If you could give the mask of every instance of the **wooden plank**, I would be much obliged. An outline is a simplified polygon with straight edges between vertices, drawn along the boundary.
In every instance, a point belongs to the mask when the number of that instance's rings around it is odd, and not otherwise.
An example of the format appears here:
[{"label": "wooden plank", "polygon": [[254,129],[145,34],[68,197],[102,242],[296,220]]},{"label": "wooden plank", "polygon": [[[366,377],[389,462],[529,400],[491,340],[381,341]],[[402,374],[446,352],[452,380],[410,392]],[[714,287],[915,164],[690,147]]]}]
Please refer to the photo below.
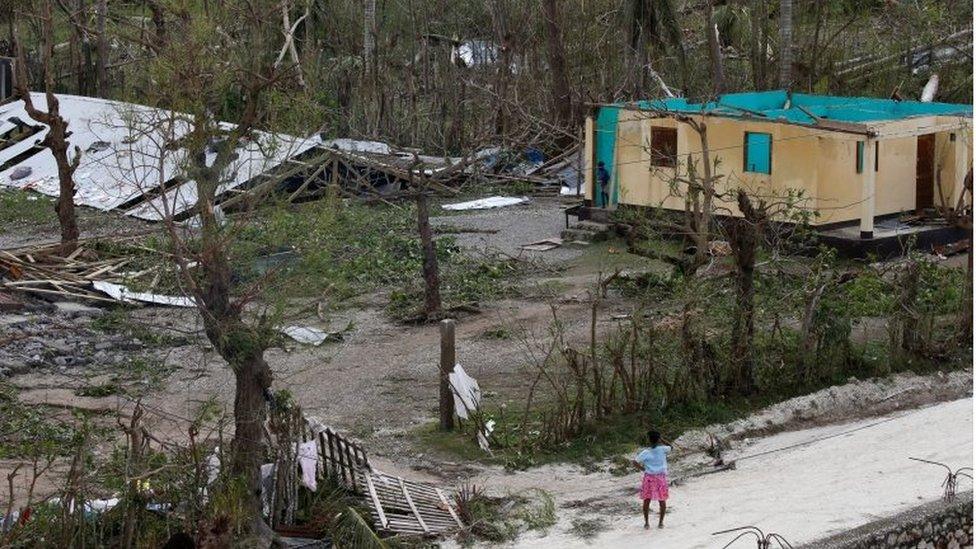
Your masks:
[{"label": "wooden plank", "polygon": [[376,512],[380,520],[380,523],[383,528],[387,528],[389,524],[387,520],[381,503],[378,497],[370,475],[364,475],[367,485],[368,491],[373,503]]},{"label": "wooden plank", "polygon": [[346,440],[345,445],[345,455],[347,460],[350,478],[350,486],[356,486],[356,467],[352,457],[351,450],[349,443]]},{"label": "wooden plank", "polygon": [[463,527],[463,523],[462,523],[454,510],[453,506],[449,503],[442,491],[438,488],[435,489],[442,503],[446,506],[448,511],[459,527]]}]

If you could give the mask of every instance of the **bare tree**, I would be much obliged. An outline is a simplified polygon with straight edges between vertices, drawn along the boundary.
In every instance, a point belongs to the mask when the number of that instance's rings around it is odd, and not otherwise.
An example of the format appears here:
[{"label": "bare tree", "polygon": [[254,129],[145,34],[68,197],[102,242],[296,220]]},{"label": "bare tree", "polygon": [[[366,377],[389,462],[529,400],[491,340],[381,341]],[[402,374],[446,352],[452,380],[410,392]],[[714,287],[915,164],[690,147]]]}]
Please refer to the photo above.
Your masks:
[{"label": "bare tree", "polygon": [[51,151],[57,165],[59,180],[59,195],[55,208],[59,221],[61,236],[61,252],[68,255],[76,249],[80,233],[78,228],[74,205],[75,185],[73,177],[80,163],[82,155],[80,148],[75,145],[73,155],[69,158],[69,138],[71,133],[68,129],[68,122],[60,113],[60,102],[54,93],[55,85],[54,78],[53,57],[55,36],[51,0],[46,0],[41,3],[39,16],[42,32],[42,41],[40,54],[43,73],[43,84],[48,111],[43,111],[35,105],[29,89],[29,78],[27,70],[27,58],[22,41],[18,36],[15,47],[17,60],[16,65],[15,92],[24,103],[27,114],[35,121],[47,125],[49,130],[40,144]]},{"label": "bare tree", "polygon": [[732,324],[730,357],[733,373],[736,377],[736,383],[741,390],[748,392],[755,390],[753,347],[755,327],[755,288],[754,284],[756,259],[761,234],[768,219],[767,204],[761,199],[755,205],[745,191],[740,189],[736,194],[738,205],[743,217],[730,220],[730,243],[736,268],[736,306]]},{"label": "bare tree", "polygon": [[751,33],[749,50],[753,84],[755,90],[762,90],[766,88],[768,59],[767,54],[769,43],[767,29],[766,0],[751,0],[750,10]]},{"label": "bare tree", "polygon": [[717,95],[723,93],[725,89],[725,77],[724,64],[714,10],[714,0],[708,0],[706,4],[707,8],[706,15],[706,36],[709,49],[709,55],[711,64],[712,76],[712,87],[713,93]]},{"label": "bare tree", "polygon": [[108,7],[107,0],[97,0],[96,9],[97,60],[96,69],[98,96],[107,97],[109,92],[108,76],[107,71],[109,51],[108,36],[106,30],[106,20],[108,16]]},{"label": "bare tree", "polygon": [[[147,98],[155,109],[122,117],[130,126],[129,133],[139,138],[120,159],[143,164],[143,170],[127,170],[133,174],[146,173],[145,192],[160,192],[170,176],[163,167],[176,170],[175,179],[187,181],[197,228],[190,229],[177,219],[181,192],[161,195],[156,210],[169,246],[167,258],[174,263],[183,291],[192,298],[201,317],[206,338],[234,374],[234,432],[229,473],[241,483],[245,534],[260,536],[265,542],[271,533],[262,517],[260,468],[266,457],[265,423],[274,375],[264,353],[277,340],[276,324],[264,298],[275,273],[245,283],[235,278],[232,260],[241,232],[251,218],[244,213],[231,221],[225,221],[217,204],[228,185],[239,178],[238,170],[269,171],[273,159],[287,158],[296,140],[259,131],[276,114],[281,95],[273,94],[296,66],[276,67],[276,59],[281,33],[281,1],[262,0],[172,19],[170,33],[181,38],[160,43],[152,69],[157,86],[153,96]],[[280,180],[269,174],[262,189],[270,190]],[[227,109],[226,98],[236,97],[236,106]]]},{"label": "bare tree", "polygon": [[793,82],[792,70],[793,58],[793,0],[780,0],[780,31],[779,35],[780,41],[779,85],[782,87],[791,87]]},{"label": "bare tree", "polygon": [[565,51],[563,41],[557,2],[553,0],[542,0],[542,9],[546,32],[547,54],[551,76],[551,98],[553,111],[556,115],[557,123],[564,128],[572,124],[574,111],[567,69]]}]

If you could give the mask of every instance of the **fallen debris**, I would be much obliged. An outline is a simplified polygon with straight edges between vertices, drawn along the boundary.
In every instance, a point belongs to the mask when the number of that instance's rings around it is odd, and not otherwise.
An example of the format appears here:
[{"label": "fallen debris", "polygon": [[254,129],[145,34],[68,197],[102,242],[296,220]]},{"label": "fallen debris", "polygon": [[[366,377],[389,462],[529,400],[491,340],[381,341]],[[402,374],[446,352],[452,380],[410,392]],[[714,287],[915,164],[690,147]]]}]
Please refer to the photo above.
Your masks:
[{"label": "fallen debris", "polygon": [[446,210],[457,211],[487,209],[503,207],[526,203],[530,200],[526,197],[513,197],[494,196],[470,201],[443,205],[442,208]]},{"label": "fallen debris", "polygon": [[962,253],[966,252],[969,250],[971,243],[969,239],[964,239],[955,242],[943,245],[934,245],[932,248],[933,253],[937,255],[941,258],[945,258]]},{"label": "fallen debris", "polygon": [[362,496],[370,511],[374,524],[379,532],[412,535],[441,535],[456,531],[463,527],[452,499],[447,497],[442,489],[430,484],[410,481],[378,471],[372,467],[364,448],[313,418],[307,418],[308,425],[318,446],[318,451],[321,457],[318,461],[321,476],[329,476],[356,494]]},{"label": "fallen debris", "polygon": [[563,242],[561,238],[549,238],[522,245],[520,249],[531,251],[548,251],[560,247]]},{"label": "fallen debris", "polygon": [[321,329],[310,326],[299,326],[293,325],[282,328],[280,331],[287,336],[300,343],[318,346],[327,341],[338,341],[342,339],[342,332],[328,332]]},{"label": "fallen debris", "polygon": [[122,285],[104,281],[93,281],[92,286],[97,290],[102,292],[119,301],[127,303],[141,302],[180,307],[195,307],[196,303],[192,298],[183,296],[173,296],[142,292],[136,292]]}]

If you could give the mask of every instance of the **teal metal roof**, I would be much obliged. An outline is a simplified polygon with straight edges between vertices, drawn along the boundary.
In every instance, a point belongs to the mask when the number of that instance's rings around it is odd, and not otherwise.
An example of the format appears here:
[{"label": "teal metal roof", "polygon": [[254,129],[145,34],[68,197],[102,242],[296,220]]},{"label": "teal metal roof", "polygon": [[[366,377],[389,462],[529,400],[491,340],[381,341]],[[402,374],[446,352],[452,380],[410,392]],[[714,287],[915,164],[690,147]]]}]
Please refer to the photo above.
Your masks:
[{"label": "teal metal roof", "polygon": [[803,109],[822,119],[853,123],[897,120],[921,116],[956,116],[973,117],[973,105],[931,102],[903,101],[888,99],[815,95],[798,93],[789,94],[784,89],[759,92],[746,92],[720,95],[717,101],[701,103],[689,103],[685,98],[675,98],[637,102],[638,108],[690,114],[705,114],[734,117],[751,116],[805,125],[813,125],[817,122]]}]

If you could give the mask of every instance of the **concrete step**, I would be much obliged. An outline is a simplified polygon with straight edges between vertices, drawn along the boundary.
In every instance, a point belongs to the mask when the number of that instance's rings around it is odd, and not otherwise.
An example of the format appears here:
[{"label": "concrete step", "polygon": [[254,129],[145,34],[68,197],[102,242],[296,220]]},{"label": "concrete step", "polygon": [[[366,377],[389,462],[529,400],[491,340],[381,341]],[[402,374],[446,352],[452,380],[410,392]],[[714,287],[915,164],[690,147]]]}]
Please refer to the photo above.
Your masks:
[{"label": "concrete step", "polygon": [[573,227],[575,228],[566,229],[561,232],[561,237],[564,242],[578,241],[587,242],[594,242],[606,240],[608,237],[608,231],[598,231],[586,229],[580,229]]},{"label": "concrete step", "polygon": [[609,225],[602,223],[592,221],[584,220],[585,221],[580,221],[571,226],[572,229],[589,231],[592,232],[605,232],[610,229]]}]

